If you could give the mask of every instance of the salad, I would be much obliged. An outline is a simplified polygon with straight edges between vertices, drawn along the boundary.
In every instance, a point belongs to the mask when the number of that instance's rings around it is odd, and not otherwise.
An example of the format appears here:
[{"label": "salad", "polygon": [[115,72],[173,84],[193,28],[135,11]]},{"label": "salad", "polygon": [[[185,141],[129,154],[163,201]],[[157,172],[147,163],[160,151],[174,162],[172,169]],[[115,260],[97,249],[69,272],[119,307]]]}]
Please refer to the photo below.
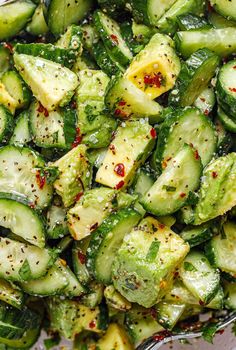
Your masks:
[{"label": "salad", "polygon": [[97,0],[13,0],[0,3],[0,281],[0,343],[3,350],[32,349],[42,330],[46,331],[45,349],[58,345],[61,337],[71,341],[73,350],[133,350],[147,338],[164,331],[174,331],[204,313],[225,309],[236,310],[236,61],[236,2],[224,0]]}]

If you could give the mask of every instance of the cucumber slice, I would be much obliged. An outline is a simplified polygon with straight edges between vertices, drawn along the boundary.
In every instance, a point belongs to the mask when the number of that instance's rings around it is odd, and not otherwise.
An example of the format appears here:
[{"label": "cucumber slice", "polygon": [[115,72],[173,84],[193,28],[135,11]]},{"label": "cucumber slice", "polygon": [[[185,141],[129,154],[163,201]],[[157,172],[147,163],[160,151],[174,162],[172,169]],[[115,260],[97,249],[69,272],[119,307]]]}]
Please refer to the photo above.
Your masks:
[{"label": "cucumber slice", "polygon": [[202,166],[200,158],[194,149],[185,144],[183,147],[171,161],[161,175],[150,189],[145,195],[141,201],[141,203],[148,212],[158,216],[162,216],[171,214],[183,207],[188,200],[190,193],[194,191],[198,188],[200,182],[200,178],[202,170]]},{"label": "cucumber slice", "polygon": [[162,117],[161,118],[162,107],[158,103],[154,101],[142,91],[136,87],[133,83],[123,77],[117,76],[111,80],[107,88],[107,91],[105,97],[105,104],[109,109],[116,117],[123,118],[133,117],[134,118],[149,118],[150,122],[153,123],[161,121]]},{"label": "cucumber slice", "polygon": [[218,138],[217,147],[217,154],[220,156],[225,155],[228,153],[232,146],[233,141],[232,136],[229,132],[226,131],[222,123],[219,119],[216,118],[214,122],[215,124],[217,134]]},{"label": "cucumber slice", "polygon": [[222,57],[228,56],[236,51],[236,28],[229,28],[201,30],[187,31],[181,31],[176,33],[174,38],[176,45],[177,50],[186,58],[188,57],[196,51],[202,48],[207,48]]},{"label": "cucumber slice", "polygon": [[235,261],[236,253],[236,249],[234,244],[236,237],[236,230],[235,232],[236,226],[234,222],[228,222],[223,225],[223,234],[212,238],[212,239],[206,247],[206,253],[209,259],[213,265],[219,268],[223,271],[228,273],[234,275],[236,274],[236,259]]},{"label": "cucumber slice", "polygon": [[29,119],[28,112],[23,111],[19,116],[16,121],[15,127],[12,135],[10,139],[9,144],[17,146],[24,146],[31,141],[31,137],[29,127]]},{"label": "cucumber slice", "polygon": [[138,170],[136,177],[135,182],[133,185],[133,189],[135,193],[139,195],[140,198],[145,195],[150,188],[151,188],[154,183],[154,177],[152,173],[144,168],[142,168]]},{"label": "cucumber slice", "polygon": [[29,0],[22,0],[14,2],[7,4],[1,4],[0,9],[0,41],[3,41],[16,35],[24,28],[26,24],[33,14],[36,7],[36,5]]},{"label": "cucumber slice", "polygon": [[10,62],[11,58],[10,51],[4,44],[0,44],[0,77],[8,70],[10,69]]},{"label": "cucumber slice", "polygon": [[157,320],[160,325],[169,330],[173,329],[174,327],[180,319],[184,312],[186,308],[186,304],[162,301],[163,302],[161,302],[155,306],[155,308],[157,312]]},{"label": "cucumber slice", "polygon": [[123,38],[121,34],[119,25],[112,19],[107,16],[107,15],[100,11],[96,11],[94,14],[94,22],[97,30],[100,36],[103,41],[105,46],[115,60],[120,64],[125,66],[129,63],[133,56],[129,48]]},{"label": "cucumber slice", "polygon": [[210,0],[210,3],[217,12],[226,18],[236,20],[236,5],[234,1],[222,0]]},{"label": "cucumber slice", "polygon": [[49,5],[47,17],[48,25],[51,32],[56,36],[60,34],[64,33],[67,27],[72,24],[77,23],[85,17],[85,16],[91,9],[93,4],[93,0],[52,0]]},{"label": "cucumber slice", "polygon": [[32,17],[31,21],[27,26],[26,28],[27,32],[34,36],[38,36],[47,34],[49,30],[47,24],[45,20],[46,7],[44,3],[40,3],[42,4],[39,4],[34,13]]},{"label": "cucumber slice", "polygon": [[69,26],[66,31],[60,38],[56,43],[55,46],[60,48],[72,50],[77,54],[75,55],[81,55],[81,54],[83,50],[82,45],[82,41],[83,31],[81,27],[73,24],[74,25]]},{"label": "cucumber slice", "polygon": [[177,19],[178,26],[181,31],[199,29],[206,29],[211,28],[211,26],[204,17],[201,17],[194,14],[188,13],[187,14],[183,14],[178,16]]},{"label": "cucumber slice", "polygon": [[17,339],[8,339],[0,337],[0,340],[1,344],[4,344],[8,346],[9,348],[7,349],[25,349],[25,350],[34,345],[38,338],[40,333],[40,327],[35,327],[37,328],[26,330],[26,331],[21,338]]},{"label": "cucumber slice", "polygon": [[68,230],[66,219],[66,209],[60,206],[54,205],[52,205],[49,209],[47,213],[47,237],[50,239],[56,239],[61,238],[67,234]]},{"label": "cucumber slice", "polygon": [[236,76],[236,59],[225,64],[221,69],[218,76],[216,88],[217,90],[217,94],[219,97],[220,101],[223,101],[224,106],[227,106],[227,109],[223,108],[229,111],[231,116],[236,119],[236,86],[235,82]]},{"label": "cucumber slice", "polygon": [[213,111],[216,101],[215,93],[213,88],[211,87],[206,87],[208,88],[204,89],[194,102],[193,106],[197,107],[201,112],[207,116]]},{"label": "cucumber slice", "polygon": [[204,10],[204,1],[200,0],[178,0],[173,3],[173,4],[168,11],[166,11],[156,24],[156,25],[161,32],[168,34],[172,34],[176,31],[178,26],[177,21],[178,16],[183,15],[181,14],[192,13],[198,15],[199,15],[203,14]]},{"label": "cucumber slice", "polygon": [[68,108],[60,109],[56,109],[50,112],[46,111],[39,102],[36,101],[31,104],[29,111],[29,125],[33,141],[37,146],[45,148],[71,149],[76,136],[76,114],[74,110]]},{"label": "cucumber slice", "polygon": [[21,283],[20,285],[21,287],[27,294],[37,296],[47,296],[58,295],[62,294],[68,283],[64,275],[61,271],[58,265],[57,264],[51,268],[50,269],[47,273],[47,275],[38,279],[34,280],[30,280],[26,282]]},{"label": "cucumber slice", "polygon": [[213,234],[213,233],[209,224],[202,224],[204,225],[196,226],[192,226],[188,227],[188,225],[180,234],[180,235],[184,240],[185,241],[189,243],[190,247],[193,247],[199,245],[212,238]]},{"label": "cucumber slice", "polygon": [[169,103],[175,105],[179,105],[183,107],[192,105],[196,99],[202,92],[206,88],[208,84],[215,74],[217,68],[220,62],[220,58],[215,54],[211,51],[207,49],[201,49],[191,55],[189,59],[183,64],[174,89],[171,93],[169,97]]},{"label": "cucumber slice", "polygon": [[[28,148],[17,147],[10,145],[12,146],[7,146],[0,149],[0,166],[1,170],[0,177],[0,192],[7,192],[22,195],[28,199],[34,207],[43,208],[47,207],[51,200],[53,191],[52,185],[47,184],[46,182],[42,184],[39,177],[39,168],[44,168],[44,160],[36,153]],[[33,187],[34,191],[31,191]]]},{"label": "cucumber slice", "polygon": [[217,146],[217,135],[214,126],[209,118],[203,114],[196,108],[184,108],[186,109],[166,110],[166,116],[165,120],[161,126],[158,137],[157,147],[153,157],[154,157],[157,169],[163,170],[169,162],[181,147],[186,143],[192,145],[199,152],[203,166],[205,166],[212,158]]},{"label": "cucumber slice", "polygon": [[236,133],[236,121],[231,118],[231,117],[227,115],[221,107],[218,107],[218,110],[217,115],[219,119],[222,123],[226,130],[227,130],[233,133]]},{"label": "cucumber slice", "polygon": [[41,248],[45,247],[45,228],[41,217],[32,209],[27,205],[17,200],[17,198],[13,195],[9,195],[5,193],[0,193],[0,225],[11,230],[15,234],[21,237],[28,242]]},{"label": "cucumber slice", "polygon": [[236,190],[234,178],[236,173],[236,153],[231,153],[226,156],[224,156],[212,161],[204,170],[199,195],[199,200],[197,205],[195,209],[195,218],[194,225],[199,225],[216,217],[225,214],[229,210],[236,205],[236,202],[234,194]]},{"label": "cucumber slice", "polygon": [[17,101],[17,108],[25,108],[29,105],[31,98],[31,93],[29,89],[24,82],[20,76],[16,71],[7,71],[2,77],[2,82],[5,86],[10,95]]},{"label": "cucumber slice", "polygon": [[92,51],[95,59],[98,65],[107,75],[111,76],[116,74],[120,72],[124,72],[124,67],[117,62],[113,58],[109,53],[102,41],[99,41],[93,46]]},{"label": "cucumber slice", "polygon": [[228,309],[236,310],[236,283],[232,283],[224,282],[224,286],[225,300],[225,307]]},{"label": "cucumber slice", "polygon": [[0,257],[0,276],[7,280],[17,281],[21,282],[32,279],[36,279],[46,274],[47,270],[52,266],[56,258],[56,254],[52,251],[48,249],[42,249],[38,247],[26,244],[6,238],[1,238],[0,241],[1,256]]},{"label": "cucumber slice", "polygon": [[34,95],[48,111],[54,110],[58,105],[63,106],[69,102],[78,84],[78,80],[76,75],[66,67],[63,67],[59,64],[40,57],[36,57],[29,55],[15,53],[14,58],[15,66],[25,81],[31,89]]},{"label": "cucumber slice", "polygon": [[18,43],[15,47],[14,49],[16,53],[21,54],[30,55],[36,57],[40,57],[57,63],[69,68],[74,64],[76,57],[76,55],[74,51],[70,49],[65,48],[61,48],[51,44],[36,43],[24,44]]},{"label": "cucumber slice", "polygon": [[141,218],[140,214],[132,209],[122,209],[114,214],[112,214],[102,223],[98,229],[93,232],[89,246],[87,250],[87,267],[92,275],[99,281],[108,285],[111,281],[111,276],[112,264],[125,235],[136,225]]},{"label": "cucumber slice", "polygon": [[187,256],[181,266],[179,270],[179,275],[184,284],[195,297],[198,298],[200,305],[208,305],[215,296],[219,289],[220,275],[218,271],[212,267],[206,257],[201,253],[197,251],[192,250]]},{"label": "cucumber slice", "polygon": [[9,282],[3,279],[0,279],[0,300],[16,308],[21,309],[25,300],[25,298],[23,292],[17,287],[12,284],[14,283],[9,283]]},{"label": "cucumber slice", "polygon": [[0,143],[6,143],[6,142],[9,138],[10,134],[11,136],[13,125],[13,117],[12,115],[4,106],[0,105]]}]

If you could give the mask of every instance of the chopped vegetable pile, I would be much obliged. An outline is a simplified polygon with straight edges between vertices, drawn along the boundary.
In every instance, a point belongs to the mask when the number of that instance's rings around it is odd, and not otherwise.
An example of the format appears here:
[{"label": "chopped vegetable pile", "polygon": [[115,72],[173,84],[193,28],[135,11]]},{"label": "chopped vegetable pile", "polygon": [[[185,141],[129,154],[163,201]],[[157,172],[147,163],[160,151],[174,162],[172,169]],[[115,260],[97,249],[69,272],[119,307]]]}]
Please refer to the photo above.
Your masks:
[{"label": "chopped vegetable pile", "polygon": [[[236,36],[236,2],[223,0],[142,0],[20,0],[1,2],[0,9],[0,283],[0,342],[3,350],[32,349],[43,328],[48,333],[44,348],[58,346],[61,337],[73,341],[73,350],[133,350],[150,336],[163,337],[158,332],[174,332],[203,313],[223,309],[236,310]],[[213,323],[203,332],[205,339],[211,340],[218,327]]]}]

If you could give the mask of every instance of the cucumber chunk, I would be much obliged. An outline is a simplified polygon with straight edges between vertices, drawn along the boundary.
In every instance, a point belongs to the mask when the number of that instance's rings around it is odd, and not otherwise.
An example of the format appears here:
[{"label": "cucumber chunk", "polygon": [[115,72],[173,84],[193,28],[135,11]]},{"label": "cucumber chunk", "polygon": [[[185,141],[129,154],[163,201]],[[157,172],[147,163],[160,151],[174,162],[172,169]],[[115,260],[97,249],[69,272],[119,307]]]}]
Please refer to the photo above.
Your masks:
[{"label": "cucumber chunk", "polygon": [[225,307],[228,309],[236,310],[236,283],[234,283],[224,282],[224,286],[225,300]]},{"label": "cucumber chunk", "polygon": [[229,210],[236,205],[236,202],[234,194],[236,190],[235,185],[234,179],[236,170],[236,153],[231,153],[226,156],[224,156],[212,161],[204,170],[199,194],[199,199],[198,203],[195,208],[195,218],[194,225],[199,225],[216,217],[225,214]]},{"label": "cucumber chunk", "polygon": [[80,283],[83,285],[87,285],[90,281],[91,277],[86,266],[86,252],[89,245],[90,239],[91,238],[87,238],[78,242],[75,242],[72,249],[72,258],[73,270]]},{"label": "cucumber chunk", "polygon": [[52,266],[56,258],[56,254],[52,251],[47,249],[42,249],[38,247],[26,244],[6,238],[1,238],[0,241],[1,256],[0,257],[0,276],[7,280],[18,281],[20,282],[32,279],[36,279],[46,274],[47,270]]},{"label": "cucumber chunk", "polygon": [[178,16],[177,19],[178,26],[181,31],[199,29],[206,29],[211,28],[211,26],[204,17],[202,17],[189,13],[185,14],[183,14]]},{"label": "cucumber chunk", "polygon": [[129,301],[124,298],[114,287],[115,286],[111,285],[105,288],[104,293],[105,298],[108,305],[113,308],[122,311],[126,311],[131,309],[132,305]]},{"label": "cucumber chunk", "polygon": [[193,106],[197,107],[202,113],[208,116],[213,110],[216,102],[216,98],[214,90],[211,86],[209,86],[205,89],[204,89],[194,102]]},{"label": "cucumber chunk", "polygon": [[105,46],[112,56],[119,64],[124,65],[128,64],[132,58],[132,54],[127,45],[125,41],[122,37],[118,23],[116,22],[101,11],[96,11],[93,16],[95,25],[98,32]]},{"label": "cucumber chunk", "polygon": [[208,14],[208,18],[209,22],[214,26],[212,27],[219,29],[231,27],[236,27],[236,22],[228,19],[222,16],[216,12],[212,11]]},{"label": "cucumber chunk", "polygon": [[48,111],[54,110],[58,105],[62,106],[68,103],[73,95],[78,84],[78,80],[76,75],[66,67],[63,67],[59,64],[42,58],[29,55],[15,53],[14,58],[15,66],[25,81],[30,87],[34,95]]},{"label": "cucumber chunk", "polygon": [[168,164],[161,175],[150,189],[145,195],[141,201],[141,203],[148,212],[158,216],[162,216],[171,214],[183,207],[188,200],[190,194],[196,190],[199,186],[202,169],[202,164],[197,152],[189,146],[185,144],[181,150],[177,154]]},{"label": "cucumber chunk", "polygon": [[210,224],[206,223],[208,224],[203,224],[199,226],[192,226],[188,227],[188,225],[180,234],[180,235],[184,240],[185,241],[189,243],[190,247],[193,247],[201,244],[208,240],[210,240],[213,234],[212,230],[211,229]]},{"label": "cucumber chunk", "polygon": [[156,133],[154,129],[154,135],[152,132],[152,127],[144,120],[132,120],[121,124],[118,128],[114,138],[108,149],[104,160],[96,175],[96,182],[100,183],[106,186],[116,189],[124,188],[133,182],[135,172],[140,165],[142,165],[150,153],[154,145]]},{"label": "cucumber chunk", "polygon": [[8,70],[10,69],[10,62],[11,60],[10,51],[4,44],[0,44],[0,77]]},{"label": "cucumber chunk", "polygon": [[123,77],[117,76],[112,79],[108,85],[105,97],[105,103],[108,108],[116,117],[122,118],[126,118],[130,117],[135,118],[149,118],[149,122],[158,122],[162,119],[161,117],[162,107],[158,103],[154,101],[147,95],[133,84],[132,82],[127,79]]},{"label": "cucumber chunk", "polygon": [[6,143],[8,140],[12,132],[13,124],[13,117],[11,114],[4,106],[0,105],[0,143]]},{"label": "cucumber chunk", "polygon": [[92,234],[91,240],[89,246],[87,250],[87,267],[92,275],[99,281],[108,285],[111,281],[112,265],[118,250],[121,245],[125,235],[136,225],[141,218],[140,214],[134,210],[129,208],[125,208],[127,209],[122,209],[116,213],[112,214],[106,219],[103,222]]},{"label": "cucumber chunk", "polygon": [[25,297],[22,291],[12,283],[10,283],[7,281],[3,279],[0,279],[0,300],[16,308],[21,309],[22,309],[25,299]]},{"label": "cucumber chunk", "polygon": [[215,74],[217,68],[220,62],[219,56],[215,54],[211,51],[207,49],[201,49],[191,55],[189,59],[182,65],[181,70],[174,89],[171,93],[169,97],[169,103],[175,105],[179,105],[183,107],[192,105],[196,99],[202,92],[206,88],[208,84]]},{"label": "cucumber chunk", "polygon": [[221,69],[218,76],[216,88],[217,90],[217,95],[219,98],[219,102],[222,101],[225,110],[226,112],[228,110],[231,116],[235,119],[236,119],[236,86],[235,82],[236,76],[236,60],[233,60],[224,65]]},{"label": "cucumber chunk", "polygon": [[173,329],[174,327],[180,319],[184,312],[186,308],[186,304],[170,302],[162,301],[155,306],[155,308],[157,312],[157,320],[160,325],[169,330]]},{"label": "cucumber chunk", "polygon": [[190,56],[196,51],[202,48],[207,48],[222,57],[228,56],[236,51],[236,28],[228,27],[229,28],[215,29],[202,30],[186,31],[181,31],[176,33],[174,38],[176,45],[177,50],[186,58]]},{"label": "cucumber chunk", "polygon": [[[44,167],[44,161],[37,153],[28,148],[17,147],[12,145],[11,146],[7,146],[0,149],[0,165],[1,169],[0,178],[0,192],[8,192],[14,194],[18,194],[26,197],[33,206],[41,209],[47,207],[51,200],[53,190],[51,185],[43,182],[43,184],[40,182],[39,169]],[[31,191],[33,187],[34,191]]]},{"label": "cucumber chunk", "polygon": [[217,12],[226,18],[236,20],[236,5],[233,1],[223,0],[210,0],[210,3]]},{"label": "cucumber chunk", "polygon": [[61,238],[67,234],[68,230],[66,219],[66,209],[60,206],[56,205],[52,205],[47,212],[47,237],[50,239],[56,239]]},{"label": "cucumber chunk", "polygon": [[45,148],[71,149],[73,143],[76,137],[76,115],[75,111],[68,108],[58,108],[53,111],[49,112],[45,110],[39,102],[35,101],[31,105],[29,111],[29,125],[33,141],[37,146]]},{"label": "cucumber chunk", "polygon": [[38,36],[47,34],[49,30],[47,24],[45,20],[46,8],[45,4],[44,3],[40,3],[37,7],[32,17],[31,22],[27,25],[26,29],[31,35]]},{"label": "cucumber chunk", "polygon": [[145,47],[136,56],[131,63],[124,75],[124,77],[129,80],[152,99],[154,99],[173,88],[181,67],[180,64],[180,60],[174,49],[174,44],[172,40],[169,36],[157,33],[156,33]]},{"label": "cucumber chunk", "polygon": [[236,120],[234,120],[231,116],[227,115],[221,107],[218,107],[218,110],[217,115],[219,119],[222,123],[226,130],[227,130],[233,133],[236,133]]},{"label": "cucumber chunk", "polygon": [[176,234],[168,227],[160,223],[155,219],[151,217],[147,217],[125,237],[123,243],[118,251],[113,266],[113,282],[116,289],[128,300],[139,304],[147,308],[155,305],[164,296],[172,281],[176,267],[182,262],[189,250],[189,246]]},{"label": "cucumber chunk", "polygon": [[29,0],[22,0],[14,2],[7,4],[1,4],[0,9],[0,41],[2,41],[12,37],[16,35],[24,28],[26,24],[33,14],[36,7],[34,3]]},{"label": "cucumber chunk", "polygon": [[93,0],[52,0],[49,5],[47,17],[48,25],[51,32],[56,36],[57,36],[65,32],[66,28],[72,24],[77,23],[85,17],[85,16],[91,9],[93,4]]},{"label": "cucumber chunk", "polygon": [[200,305],[205,305],[209,304],[215,296],[218,291],[219,287],[220,277],[219,271],[212,267],[206,257],[200,252],[192,250],[187,256],[181,266],[179,270],[179,275],[184,284],[195,297],[198,298]]},{"label": "cucumber chunk", "polygon": [[21,202],[13,195],[9,195],[5,193],[0,193],[0,225],[11,230],[15,234],[21,237],[28,242],[41,248],[45,247],[45,228],[43,223],[43,219],[32,209],[28,205]]},{"label": "cucumber chunk", "polygon": [[213,237],[212,239],[206,247],[205,251],[209,259],[213,265],[219,268],[223,271],[228,273],[232,275],[236,275],[236,262],[235,258],[236,254],[235,242],[236,238],[236,230],[235,232],[236,227],[235,223],[228,221],[223,226],[223,234]]}]

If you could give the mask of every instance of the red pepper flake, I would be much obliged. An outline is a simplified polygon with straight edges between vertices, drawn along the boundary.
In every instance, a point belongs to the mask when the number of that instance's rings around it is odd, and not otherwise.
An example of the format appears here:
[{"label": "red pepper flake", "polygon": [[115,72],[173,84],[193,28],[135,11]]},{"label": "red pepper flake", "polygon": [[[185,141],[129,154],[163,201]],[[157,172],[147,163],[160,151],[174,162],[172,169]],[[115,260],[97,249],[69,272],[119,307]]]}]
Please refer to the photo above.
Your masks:
[{"label": "red pepper flake", "polygon": [[119,101],[118,105],[121,106],[125,106],[126,105],[126,101],[122,100],[120,101]]},{"label": "red pepper flake", "polygon": [[205,98],[201,98],[199,99],[203,102],[206,102],[206,99]]},{"label": "red pepper flake", "polygon": [[157,310],[153,308],[151,308],[150,311],[151,316],[155,319],[157,318]]},{"label": "red pepper flake", "polygon": [[92,329],[96,327],[96,324],[94,320],[89,323],[89,328]]},{"label": "red pepper flake", "polygon": [[86,262],[86,255],[84,254],[80,251],[78,251],[78,258],[80,262],[80,263],[84,265]]},{"label": "red pepper flake", "polygon": [[167,337],[171,336],[171,333],[168,331],[163,331],[158,334],[153,336],[153,340],[155,341],[159,341],[158,342],[163,340]]},{"label": "red pepper flake", "polygon": [[91,231],[95,230],[98,226],[98,222],[97,222],[91,226],[90,227],[90,231]]},{"label": "red pepper flake", "polygon": [[218,173],[214,171],[212,173],[212,177],[215,178],[219,177],[218,176]]},{"label": "red pepper flake", "polygon": [[166,161],[162,161],[162,167],[164,170],[167,166],[167,162]]},{"label": "red pepper flake", "polygon": [[75,201],[79,201],[83,194],[83,192],[80,192],[76,195],[75,200]]},{"label": "red pepper flake", "polygon": [[8,49],[12,54],[14,50],[12,44],[6,42],[5,44],[4,42],[4,46],[3,44],[4,48]]},{"label": "red pepper flake", "polygon": [[204,113],[207,117],[209,114],[209,110],[207,109],[205,109]]},{"label": "red pepper flake", "polygon": [[232,68],[235,69],[236,69],[236,65]]},{"label": "red pepper flake", "polygon": [[199,160],[200,156],[199,158],[199,154],[197,150],[195,150],[194,155],[195,159],[198,160]]},{"label": "red pepper flake", "polygon": [[222,330],[217,331],[217,335],[218,334],[222,335],[224,333],[224,329],[220,329]]},{"label": "red pepper flake", "polygon": [[178,278],[179,277],[179,273],[180,272],[176,271],[174,273],[174,278]]},{"label": "red pepper flake", "polygon": [[186,193],[182,193],[184,192],[180,193],[180,197],[182,198],[186,197]]},{"label": "red pepper flake", "polygon": [[150,134],[152,138],[156,138],[157,135],[156,132],[155,128],[153,128],[150,130]]},{"label": "red pepper flake", "polygon": [[213,8],[209,2],[208,3],[208,11],[211,12],[213,11]]},{"label": "red pepper flake", "polygon": [[76,101],[72,101],[71,103],[71,107],[72,109],[76,109],[77,108],[77,104]]},{"label": "red pepper flake", "polygon": [[161,229],[164,229],[165,227],[165,225],[161,223],[159,225],[158,223],[158,227]]},{"label": "red pepper flake", "polygon": [[45,117],[48,117],[49,115],[49,113],[47,109],[40,103],[39,102],[39,106],[37,110],[39,113],[43,113]]},{"label": "red pepper flake", "polygon": [[167,160],[168,163],[172,158],[173,157],[169,157]]},{"label": "red pepper flake", "polygon": [[125,175],[125,168],[124,164],[120,163],[118,163],[114,168],[114,172],[119,176],[124,177]]},{"label": "red pepper flake", "polygon": [[46,176],[44,175],[42,176],[39,169],[38,171],[37,169],[36,176],[36,181],[40,189],[44,189],[43,188],[46,183]]},{"label": "red pepper flake", "polygon": [[232,92],[236,92],[236,88],[230,88],[228,89]]},{"label": "red pepper flake", "polygon": [[119,182],[115,187],[116,190],[117,188],[117,190],[123,187],[125,183],[124,182],[123,180]]},{"label": "red pepper flake", "polygon": [[82,140],[82,135],[80,133],[80,128],[76,128],[76,136],[74,142],[72,144],[72,148],[74,148],[80,144]]},{"label": "red pepper flake", "polygon": [[30,208],[35,209],[35,204],[33,203],[31,203],[29,204]]},{"label": "red pepper flake", "polygon": [[115,34],[111,34],[110,37],[112,40],[114,44],[115,42],[115,45],[118,45],[119,43],[118,38]]},{"label": "red pepper flake", "polygon": [[117,117],[118,116],[125,118],[128,116],[123,110],[119,109],[115,109],[114,113]]},{"label": "red pepper flake", "polygon": [[158,73],[154,73],[154,75],[150,75],[148,74],[144,76],[144,83],[145,85],[154,86],[158,88],[160,88],[162,84],[163,77],[161,73],[160,72]]},{"label": "red pepper flake", "polygon": [[199,300],[199,304],[200,306],[204,306],[205,305],[203,301],[201,300]]}]

